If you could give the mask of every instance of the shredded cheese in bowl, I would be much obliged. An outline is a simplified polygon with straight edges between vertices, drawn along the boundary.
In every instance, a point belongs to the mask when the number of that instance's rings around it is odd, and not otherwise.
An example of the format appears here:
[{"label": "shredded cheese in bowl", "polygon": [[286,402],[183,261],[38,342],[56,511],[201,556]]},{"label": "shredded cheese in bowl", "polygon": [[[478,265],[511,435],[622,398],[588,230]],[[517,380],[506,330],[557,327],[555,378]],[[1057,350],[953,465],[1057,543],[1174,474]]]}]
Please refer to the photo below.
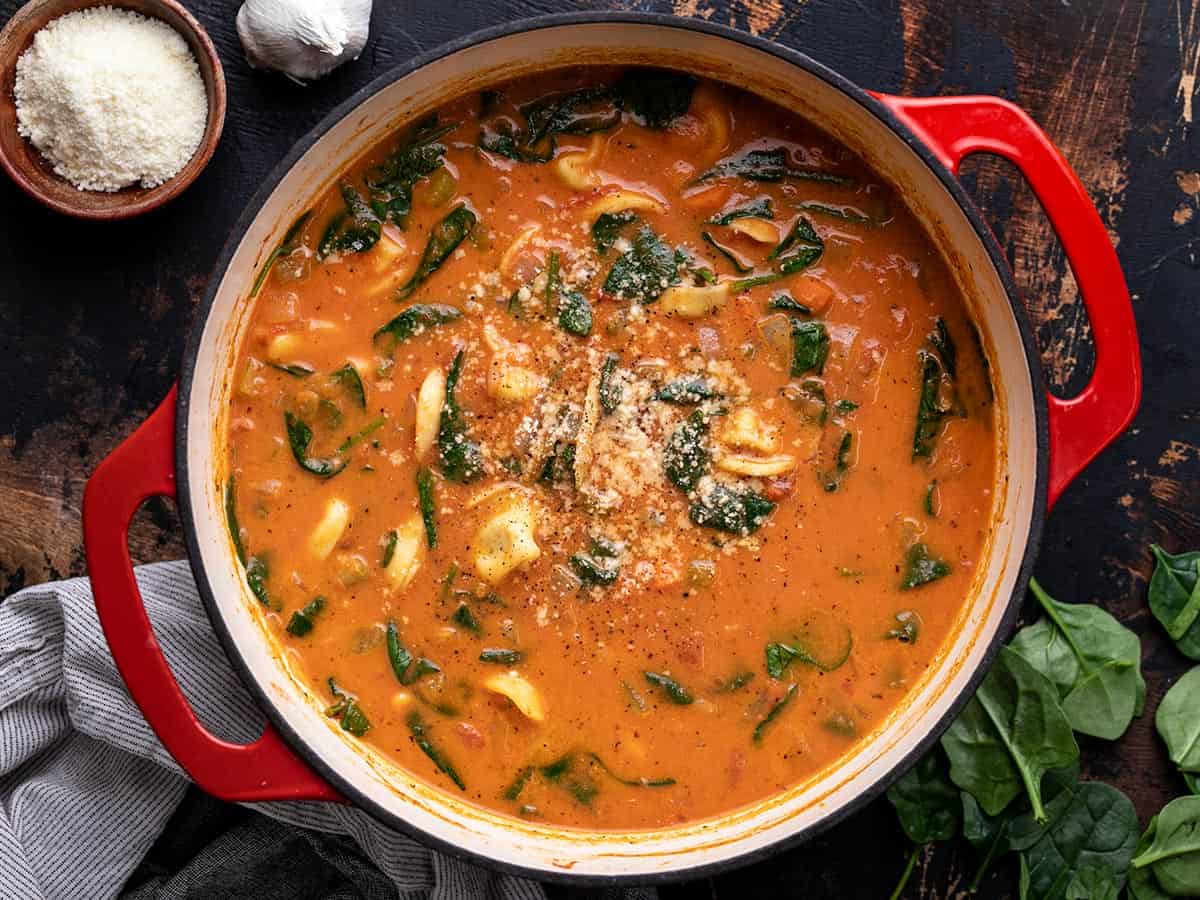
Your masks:
[{"label": "shredded cheese in bowl", "polygon": [[33,144],[53,166],[54,171],[81,190],[114,191],[136,184],[149,188],[164,184],[184,167],[200,145],[207,123],[208,109],[204,83],[196,60],[183,38],[166,23],[126,10],[105,6],[85,9],[59,17],[42,28],[17,62],[14,92],[19,133]]}]

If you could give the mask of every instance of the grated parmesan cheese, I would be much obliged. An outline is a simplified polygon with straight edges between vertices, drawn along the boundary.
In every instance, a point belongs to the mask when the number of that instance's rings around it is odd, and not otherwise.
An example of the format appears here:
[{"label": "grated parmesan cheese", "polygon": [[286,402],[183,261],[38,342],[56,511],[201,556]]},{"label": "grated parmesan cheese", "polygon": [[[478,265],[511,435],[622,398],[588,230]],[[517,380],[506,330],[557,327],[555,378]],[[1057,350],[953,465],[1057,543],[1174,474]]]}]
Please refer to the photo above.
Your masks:
[{"label": "grated parmesan cheese", "polygon": [[14,93],[19,131],[52,163],[55,172],[82,190],[114,191],[136,183],[152,188],[167,181],[183,168],[199,146],[206,128],[208,111],[204,84],[195,59],[183,38],[166,23],[125,10],[104,6],[75,11],[56,19],[40,30],[17,62]]}]

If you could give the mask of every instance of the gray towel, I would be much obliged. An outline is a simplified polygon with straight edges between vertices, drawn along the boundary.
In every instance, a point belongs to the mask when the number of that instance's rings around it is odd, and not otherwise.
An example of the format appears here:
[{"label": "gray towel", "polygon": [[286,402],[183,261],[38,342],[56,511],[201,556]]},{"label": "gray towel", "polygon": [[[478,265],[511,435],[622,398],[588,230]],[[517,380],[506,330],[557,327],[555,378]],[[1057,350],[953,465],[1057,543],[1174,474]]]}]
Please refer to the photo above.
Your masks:
[{"label": "gray towel", "polygon": [[[189,781],[157,739],[126,692],[104,641],[86,578],[22,590],[0,603],[0,895],[25,900],[74,900],[116,897],[183,799]],[[539,900],[547,895],[538,883],[488,871],[431,851],[352,807],[321,803],[270,803],[251,806],[259,814],[210,845],[200,865],[181,876],[155,878],[136,889],[138,900],[201,895],[196,881],[221,870],[236,869],[241,881],[227,883],[220,894],[227,897],[273,897],[241,861],[264,856],[275,873],[288,864],[280,845],[297,839],[347,878],[354,890],[327,896],[392,896],[446,900],[473,897]],[[210,627],[185,562],[144,566],[136,572],[150,620],[180,685],[207,728],[225,739],[246,742],[261,732],[263,718],[232,671]],[[374,886],[354,874],[366,857],[378,870]],[[652,898],[652,890],[631,893]],[[289,897],[306,896],[292,888]]]}]

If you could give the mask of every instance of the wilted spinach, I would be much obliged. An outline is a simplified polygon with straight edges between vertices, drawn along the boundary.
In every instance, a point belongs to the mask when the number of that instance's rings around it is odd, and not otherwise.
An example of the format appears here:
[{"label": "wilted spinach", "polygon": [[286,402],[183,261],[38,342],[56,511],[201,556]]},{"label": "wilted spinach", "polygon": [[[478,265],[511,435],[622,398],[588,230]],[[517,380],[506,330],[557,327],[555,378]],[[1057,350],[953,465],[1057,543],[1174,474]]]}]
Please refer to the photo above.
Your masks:
[{"label": "wilted spinach", "polygon": [[902,590],[909,590],[932,582],[950,574],[951,568],[947,563],[930,555],[928,547],[923,543],[916,543],[911,546],[907,552],[905,562],[905,574],[900,586]]},{"label": "wilted spinach", "polygon": [[438,536],[436,518],[436,503],[434,477],[432,472],[428,468],[422,467],[417,470],[415,478],[418,495],[419,507],[426,536],[427,545],[431,550],[438,546]]},{"label": "wilted spinach", "polygon": [[637,215],[631,211],[623,211],[602,213],[593,224],[591,231],[592,239],[597,252],[603,256],[616,242],[624,228],[637,220]]},{"label": "wilted spinach", "polygon": [[661,690],[670,702],[676,705],[691,705],[694,701],[693,695],[676,680],[665,674],[644,670],[643,675],[647,682]]},{"label": "wilted spinach", "polygon": [[711,462],[711,454],[707,445],[709,426],[704,414],[698,410],[690,414],[674,431],[669,439],[663,455],[663,470],[670,482],[683,491],[690,492],[697,486],[701,478],[708,472]]},{"label": "wilted spinach", "polygon": [[606,415],[615,412],[621,401],[623,394],[623,387],[617,376],[616,371],[619,360],[619,354],[611,350],[606,356],[601,367],[598,387],[599,399],[602,411]]},{"label": "wilted spinach", "polygon": [[342,729],[357,737],[363,736],[371,727],[371,723],[359,705],[355,697],[339,688],[331,676],[327,681],[330,693],[334,696],[335,702],[326,709],[325,716],[339,719]]},{"label": "wilted spinach", "polygon": [[808,321],[792,318],[790,322],[792,347],[792,356],[790,366],[790,374],[795,377],[811,372],[821,375],[828,356],[830,341],[825,324],[819,321]]},{"label": "wilted spinach", "polygon": [[798,689],[798,684],[792,683],[788,688],[782,698],[773,705],[764,718],[757,723],[752,734],[752,742],[756,744],[761,743],[764,734],[771,724],[781,715],[791,702]]},{"label": "wilted spinach", "polygon": [[407,299],[442,265],[469,234],[475,226],[477,221],[476,215],[464,204],[459,203],[432,228],[421,258],[413,274],[406,283],[399,288],[396,295],[397,300]]},{"label": "wilted spinach", "polygon": [[438,141],[459,126],[458,122],[440,123],[437,116],[433,115],[415,125],[405,136],[398,147],[377,167],[368,172],[365,180],[370,194],[372,208],[379,219],[392,221],[398,228],[404,228],[411,210],[413,189],[416,183],[443,166],[446,148]]},{"label": "wilted spinach", "polygon": [[686,73],[662,69],[646,68],[631,68],[624,72],[615,86],[615,93],[618,103],[641,125],[655,129],[662,129],[668,127],[688,112],[697,82],[695,77]]},{"label": "wilted spinach", "polygon": [[927,338],[925,346],[918,350],[920,385],[913,443],[913,458],[928,458],[932,455],[944,421],[959,405],[955,380],[957,365],[955,345],[943,318],[937,317],[934,330]]},{"label": "wilted spinach", "polygon": [[301,609],[293,612],[286,629],[293,636],[302,637],[310,633],[313,627],[316,616],[322,612],[326,604],[326,599],[322,596],[316,596]]},{"label": "wilted spinach", "polygon": [[360,253],[371,249],[377,242],[381,233],[381,220],[352,185],[344,183],[339,186],[346,209],[334,215],[326,229],[318,246],[317,257],[322,259],[334,253]]},{"label": "wilted spinach", "polygon": [[761,218],[770,220],[774,218],[773,202],[771,196],[762,196],[749,203],[716,215],[708,220],[709,224],[727,226],[733,221],[740,218]]},{"label": "wilted spinach", "polygon": [[445,754],[433,743],[428,734],[424,721],[419,712],[412,710],[407,717],[407,724],[414,742],[436,766],[443,773],[458,787],[462,790],[466,789],[464,782]]},{"label": "wilted spinach", "polygon": [[254,282],[249,297],[253,298],[257,295],[275,263],[280,259],[293,253],[299,246],[298,238],[304,227],[312,216],[312,210],[308,210],[299,216],[288,229],[280,242],[267,257]]},{"label": "wilted spinach", "polygon": [[485,474],[486,467],[481,446],[470,439],[468,426],[456,397],[456,392],[464,361],[464,350],[459,350],[454,357],[447,376],[444,405],[441,414],[437,442],[440,462],[443,474],[448,480],[465,484],[476,480]]},{"label": "wilted spinach", "polygon": [[814,169],[794,167],[791,163],[787,149],[783,147],[760,148],[723,158],[695,180],[701,182],[716,178],[740,177],[748,180],[762,182],[776,182],[788,179],[808,180],[834,184],[847,184],[852,180],[842,175]]},{"label": "wilted spinach", "polygon": [[737,491],[719,483],[690,507],[689,518],[695,524],[742,536],[748,535],[758,530],[775,508],[776,504],[759,494],[747,488]]},{"label": "wilted spinach", "polygon": [[289,411],[284,411],[285,427],[292,455],[303,470],[322,478],[331,478],[345,469],[348,460],[340,457],[320,458],[309,456],[308,452],[313,438],[313,432],[309,425]]},{"label": "wilted spinach", "polygon": [[681,376],[663,385],[652,396],[653,400],[679,405],[696,405],[706,400],[711,399],[716,395],[707,380],[700,376]]},{"label": "wilted spinach", "polygon": [[648,226],[642,226],[635,235],[630,249],[616,260],[605,280],[603,290],[608,294],[626,299],[637,299],[647,303],[654,301],[668,287],[680,281],[678,270],[680,261],[676,253]]},{"label": "wilted spinach", "polygon": [[391,337],[394,343],[403,342],[427,330],[456,321],[461,318],[462,312],[454,307],[441,304],[413,304],[400,313],[375,332],[374,338]]}]

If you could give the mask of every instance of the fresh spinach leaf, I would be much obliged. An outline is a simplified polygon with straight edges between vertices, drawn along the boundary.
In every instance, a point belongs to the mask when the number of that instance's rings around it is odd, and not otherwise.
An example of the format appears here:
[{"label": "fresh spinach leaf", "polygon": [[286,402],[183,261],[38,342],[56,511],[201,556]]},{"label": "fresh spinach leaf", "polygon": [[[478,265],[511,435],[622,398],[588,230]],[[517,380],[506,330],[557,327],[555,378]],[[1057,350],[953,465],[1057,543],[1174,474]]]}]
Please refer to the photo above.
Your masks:
[{"label": "fresh spinach leaf", "polygon": [[360,253],[371,249],[377,242],[381,233],[381,220],[352,185],[342,183],[340,189],[346,209],[336,214],[327,227],[318,246],[317,258],[323,259],[334,253]]},{"label": "fresh spinach leaf", "polygon": [[951,568],[947,563],[930,555],[928,547],[923,543],[916,543],[910,547],[906,554],[905,567],[905,575],[900,586],[902,590],[910,590],[935,581],[950,574]]},{"label": "fresh spinach leaf", "polygon": [[286,629],[289,634],[298,637],[303,637],[311,632],[317,615],[323,611],[326,605],[326,599],[322,596],[317,596],[301,609],[293,612]]},{"label": "fresh spinach leaf", "polygon": [[327,717],[339,719],[342,729],[357,737],[363,736],[370,728],[371,724],[354,696],[339,688],[331,676],[327,681],[330,693],[334,696],[335,702],[324,711]]},{"label": "fresh spinach leaf", "polygon": [[1171,555],[1157,545],[1151,545],[1156,564],[1149,586],[1149,604],[1152,611],[1182,653],[1192,659],[1200,660],[1200,551],[1187,552],[1179,555]]},{"label": "fresh spinach leaf", "polygon": [[477,223],[476,215],[464,204],[459,203],[432,228],[421,258],[413,274],[406,283],[399,288],[396,295],[397,300],[407,299],[435,272],[439,269],[470,233]]},{"label": "fresh spinach leaf", "polygon": [[1022,889],[1021,896],[1027,900],[1059,900],[1063,898],[1084,898],[1088,900],[1116,900],[1125,883],[1138,837],[1138,825],[1136,813],[1130,800],[1116,788],[1096,782],[1084,782],[1075,786],[1065,807],[1037,841],[1023,855],[1028,872],[1027,887]]},{"label": "fresh spinach leaf", "polygon": [[1151,824],[1152,832],[1148,831],[1149,845],[1133,859],[1133,867],[1140,870],[1151,869],[1156,882],[1168,895],[1181,897],[1196,896],[1200,888],[1200,797],[1190,796],[1175,799],[1166,805]]},{"label": "fresh spinach leaf", "polygon": [[758,530],[775,508],[776,504],[749,488],[736,491],[718,483],[710,491],[691,506],[689,512],[690,521],[700,526],[712,528],[741,536],[746,536]]},{"label": "fresh spinach leaf", "polygon": [[643,675],[648,683],[661,690],[670,702],[676,705],[691,705],[694,701],[693,695],[676,680],[665,674],[644,670]]},{"label": "fresh spinach leaf", "polygon": [[654,129],[665,129],[688,112],[697,81],[693,75],[670,70],[646,68],[631,68],[624,72],[615,86],[615,95],[622,108],[630,114],[638,124]]},{"label": "fresh spinach leaf", "polygon": [[604,255],[617,241],[625,227],[637,220],[637,215],[631,211],[623,211],[602,213],[593,224],[591,231],[592,238],[595,248],[600,255]]},{"label": "fresh spinach leaf", "polygon": [[[1153,873],[1153,866],[1138,867],[1131,866],[1128,877],[1128,889],[1131,900],[1170,900],[1170,895],[1159,884]],[[1157,815],[1150,820],[1145,832],[1141,836],[1135,849],[1134,858],[1140,857],[1153,843],[1157,830]]]},{"label": "fresh spinach leaf", "polygon": [[887,791],[887,797],[895,809],[903,830],[911,842],[918,845],[950,840],[958,835],[961,825],[962,809],[959,791],[949,778],[948,763],[940,749],[935,746]]},{"label": "fresh spinach leaf", "polygon": [[369,171],[365,180],[370,193],[372,208],[380,219],[392,221],[398,228],[404,228],[412,207],[412,193],[416,183],[443,166],[446,147],[438,141],[458,127],[458,122],[441,123],[437,116],[433,115],[416,124],[404,137],[395,151],[388,156],[381,165]]},{"label": "fresh spinach leaf", "polygon": [[811,372],[821,375],[828,356],[830,342],[828,332],[824,323],[819,321],[808,321],[792,318],[791,322],[792,355],[790,367],[790,374],[795,377]]},{"label": "fresh spinach leaf", "polygon": [[414,743],[435,765],[442,772],[461,790],[466,790],[465,784],[453,765],[440,749],[433,743],[428,734],[424,721],[419,712],[412,710],[407,717],[407,724]]},{"label": "fresh spinach leaf", "polygon": [[721,159],[711,168],[696,179],[697,183],[716,178],[738,177],[757,182],[777,182],[787,179],[809,180],[833,184],[847,184],[851,182],[849,178],[829,172],[792,166],[787,149],[783,147],[753,149]]},{"label": "fresh spinach leaf", "polygon": [[620,404],[623,394],[623,387],[616,374],[617,365],[619,361],[619,354],[611,350],[606,356],[601,367],[598,389],[600,405],[604,414],[612,414]]},{"label": "fresh spinach leaf", "polygon": [[1196,666],[1186,673],[1170,688],[1159,704],[1155,717],[1156,728],[1166,745],[1170,759],[1183,773],[1200,773],[1200,666]]},{"label": "fresh spinach leaf", "polygon": [[1069,722],[1060,705],[1056,688],[1012,649],[1004,646],[974,697],[941,739],[951,763],[951,778],[959,787],[973,795],[987,815],[996,815],[1024,790],[1030,800],[1035,819],[1040,823],[1048,821],[1041,790],[1042,777],[1048,770],[1073,765],[1080,755]]},{"label": "fresh spinach leaf", "polygon": [[603,288],[605,293],[621,298],[639,300],[644,303],[654,302],[667,287],[680,282],[679,269],[680,261],[675,252],[648,226],[642,226],[635,235],[630,249],[617,259],[607,275]]},{"label": "fresh spinach leaf", "polygon": [[375,332],[375,339],[386,336],[392,338],[395,343],[403,342],[427,330],[456,321],[462,317],[461,310],[444,304],[412,304]]},{"label": "fresh spinach leaf", "polygon": [[695,405],[717,396],[705,378],[698,376],[682,376],[667,383],[657,390],[652,397],[653,400],[670,403],[676,405]]},{"label": "fresh spinach leaf", "polygon": [[341,473],[349,461],[338,457],[318,458],[309,456],[308,451],[313,438],[312,429],[302,420],[289,411],[285,411],[285,427],[291,452],[298,465],[307,472],[322,478],[329,478]]},{"label": "fresh spinach leaf", "polygon": [[761,218],[770,220],[774,219],[773,202],[771,196],[760,196],[751,202],[714,216],[706,221],[710,224],[728,226],[732,221],[742,218]]},{"label": "fresh spinach leaf", "polygon": [[792,683],[788,688],[783,697],[773,705],[764,718],[757,723],[752,734],[752,743],[760,744],[766,731],[770,726],[784,711],[792,700],[798,689],[798,684]]},{"label": "fresh spinach leaf", "polygon": [[686,492],[692,491],[710,468],[711,456],[707,443],[709,425],[703,413],[697,409],[673,431],[664,452],[663,461],[664,472],[673,485]]},{"label": "fresh spinach leaf", "polygon": [[438,546],[438,536],[436,518],[436,504],[434,478],[432,473],[428,468],[420,467],[416,474],[416,485],[418,493],[419,506],[426,536],[427,545],[431,550]]},{"label": "fresh spinach leaf", "polygon": [[252,299],[256,297],[275,263],[280,259],[293,253],[299,246],[299,237],[304,227],[312,216],[312,209],[301,214],[288,229],[280,242],[267,257],[254,282],[249,297]]},{"label": "fresh spinach leaf", "polygon": [[1028,585],[1047,617],[1021,630],[1009,645],[1057,688],[1063,709],[1075,731],[1114,741],[1123,734],[1134,716],[1138,693],[1141,647],[1138,637],[1099,607],[1085,604],[1064,604],[1050,597],[1035,579]]},{"label": "fresh spinach leaf", "polygon": [[444,406],[441,413],[437,442],[442,472],[448,480],[463,484],[475,481],[487,472],[481,447],[470,439],[468,426],[455,395],[464,360],[464,350],[459,350],[454,357],[447,376]]}]

